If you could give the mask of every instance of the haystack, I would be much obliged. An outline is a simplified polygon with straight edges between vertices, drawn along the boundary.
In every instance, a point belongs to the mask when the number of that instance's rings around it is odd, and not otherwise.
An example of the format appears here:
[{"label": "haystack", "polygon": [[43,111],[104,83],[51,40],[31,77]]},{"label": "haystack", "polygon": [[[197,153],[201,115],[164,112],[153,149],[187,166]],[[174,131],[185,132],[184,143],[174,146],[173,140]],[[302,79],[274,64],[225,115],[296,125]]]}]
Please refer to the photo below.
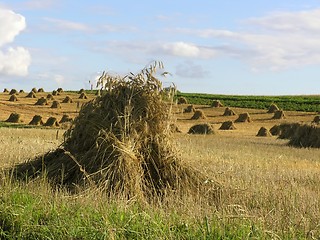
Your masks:
[{"label": "haystack", "polygon": [[9,92],[7,88],[4,88],[3,93],[5,93]]},{"label": "haystack", "polygon": [[32,88],[31,92],[37,93],[37,88],[33,87],[35,88]]},{"label": "haystack", "polygon": [[312,123],[316,124],[320,124],[320,115],[316,115],[318,116],[315,116],[312,122]]},{"label": "haystack", "polygon": [[24,90],[22,89],[18,92],[20,93],[24,93]]},{"label": "haystack", "polygon": [[60,93],[64,92],[62,88],[60,87],[56,90],[59,94]]},{"label": "haystack", "polygon": [[79,94],[85,93],[85,90],[83,88],[79,90],[78,93]]},{"label": "haystack", "polygon": [[188,133],[191,134],[213,134],[215,133],[213,128],[211,124],[205,123],[203,124],[198,124],[194,125],[189,129]]},{"label": "haystack", "polygon": [[125,199],[141,199],[147,201],[153,201],[155,197],[162,196],[173,190],[177,193],[190,196],[194,193],[198,194],[202,190],[210,188],[212,190],[216,185],[211,184],[211,180],[207,181],[205,176],[181,161],[172,143],[173,139],[169,127],[171,117],[169,107],[161,98],[161,82],[153,76],[154,69],[150,67],[147,71],[143,71],[137,75],[132,74],[125,78],[121,77],[116,78],[103,73],[102,80],[106,86],[103,96],[95,99],[84,104],[69,130],[65,134],[65,142],[57,149],[26,163],[21,164],[15,167],[13,175],[25,179],[31,179],[45,173],[46,178],[53,184],[62,185],[73,190],[80,190],[87,187],[97,187],[111,197],[125,197]]},{"label": "haystack", "polygon": [[261,127],[258,132],[256,136],[261,137],[271,137],[272,135],[267,128],[263,127]]},{"label": "haystack", "polygon": [[223,104],[218,100],[213,100],[212,104],[211,102],[211,107],[223,107]]},{"label": "haystack", "polygon": [[228,107],[227,107],[224,112],[223,116],[233,116],[237,114],[233,111],[233,110]]},{"label": "haystack", "polygon": [[10,90],[9,95],[18,94],[17,90],[15,89],[11,89],[11,92]]},{"label": "haystack", "polygon": [[286,118],[284,112],[285,111],[279,110],[278,110],[274,112],[274,117],[273,115],[272,119],[285,119]]},{"label": "haystack", "polygon": [[271,127],[269,131],[273,136],[280,135],[281,132],[280,125],[273,125],[275,126]]},{"label": "haystack", "polygon": [[18,99],[16,95],[14,94],[10,96],[9,101],[13,102],[18,101]]},{"label": "haystack", "polygon": [[79,99],[87,99],[88,98],[85,92],[82,92],[79,97]]},{"label": "haystack", "polygon": [[60,92],[59,92],[55,90],[53,90],[52,93],[53,96],[57,96],[60,95]]},{"label": "haystack", "polygon": [[43,126],[55,127],[59,127],[60,125],[57,120],[57,118],[53,117],[49,117],[45,123],[44,122]]},{"label": "haystack", "polygon": [[206,117],[205,113],[201,110],[197,110],[193,113],[195,114],[190,118],[193,120],[202,119],[206,119]]},{"label": "haystack", "polygon": [[70,115],[64,114],[59,122],[60,123],[72,122],[73,120],[74,119],[69,116]]},{"label": "haystack", "polygon": [[235,130],[236,128],[233,122],[231,121],[227,121],[223,122],[219,129],[222,130]]},{"label": "haystack", "polygon": [[279,109],[277,105],[273,103],[274,104],[271,104],[267,112],[268,113],[276,113],[274,112],[279,111]]},{"label": "haystack", "polygon": [[53,95],[49,93],[46,97],[48,100],[54,100],[54,99]]},{"label": "haystack", "polygon": [[44,92],[44,89],[43,88],[39,88],[37,92],[40,93]]},{"label": "haystack", "polygon": [[26,97],[29,98],[37,98],[36,94],[32,91],[29,93],[28,94]]},{"label": "haystack", "polygon": [[49,108],[61,108],[61,104],[57,101],[55,101],[57,100],[53,101],[51,107]]},{"label": "haystack", "polygon": [[297,147],[305,147],[320,148],[320,127],[313,125],[300,125],[296,130],[293,136],[290,138],[289,145]]},{"label": "haystack", "polygon": [[72,97],[71,99],[69,96],[67,96],[63,99],[62,103],[73,103]]},{"label": "haystack", "polygon": [[186,113],[196,112],[195,111],[195,109],[193,105],[190,105],[186,107],[183,112]]},{"label": "haystack", "polygon": [[41,106],[45,105],[48,105],[48,102],[46,98],[42,97],[40,98],[39,98],[35,104],[36,105],[43,105]]},{"label": "haystack", "polygon": [[9,117],[6,121],[6,122],[17,123],[21,122],[20,117],[21,117],[20,114],[15,113],[11,113]]},{"label": "haystack", "polygon": [[302,125],[298,123],[284,123],[279,125],[280,132],[278,138],[281,139],[291,139],[295,133],[297,129]]},{"label": "haystack", "polygon": [[252,122],[251,118],[249,114],[250,113],[243,113],[239,115],[239,117],[234,121],[237,122]]},{"label": "haystack", "polygon": [[186,98],[184,97],[179,97],[177,100],[177,104],[187,104],[188,102]]},{"label": "haystack", "polygon": [[43,125],[44,123],[42,119],[42,116],[38,115],[35,115],[29,123],[29,125]]}]

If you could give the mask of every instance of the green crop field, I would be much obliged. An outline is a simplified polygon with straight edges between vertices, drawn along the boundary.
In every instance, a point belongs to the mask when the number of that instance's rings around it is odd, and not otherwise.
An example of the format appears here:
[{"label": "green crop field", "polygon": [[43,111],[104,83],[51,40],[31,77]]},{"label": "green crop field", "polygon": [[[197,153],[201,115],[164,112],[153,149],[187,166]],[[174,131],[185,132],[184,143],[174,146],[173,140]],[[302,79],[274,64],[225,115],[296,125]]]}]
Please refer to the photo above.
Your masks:
[{"label": "green crop field", "polygon": [[184,93],[178,92],[177,97],[184,97],[189,101],[187,102],[191,104],[210,105],[213,100],[220,100],[225,106],[245,108],[266,109],[273,103],[277,104],[278,107],[284,110],[296,111],[315,112],[320,112],[320,96],[248,96],[226,95],[205,94],[195,93]]}]

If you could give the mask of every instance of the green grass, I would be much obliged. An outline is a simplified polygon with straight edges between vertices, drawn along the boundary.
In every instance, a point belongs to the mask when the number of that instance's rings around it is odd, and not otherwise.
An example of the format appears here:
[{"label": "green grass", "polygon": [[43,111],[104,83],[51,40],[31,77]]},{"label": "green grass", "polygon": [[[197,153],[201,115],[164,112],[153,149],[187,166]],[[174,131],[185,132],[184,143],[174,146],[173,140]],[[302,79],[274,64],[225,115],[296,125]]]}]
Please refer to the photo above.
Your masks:
[{"label": "green grass", "polygon": [[278,107],[284,110],[313,112],[320,111],[320,96],[248,96],[226,95],[205,94],[193,93],[183,93],[179,92],[176,97],[183,97],[187,98],[189,104],[193,104],[210,105],[213,100],[220,100],[225,106],[245,108],[266,109],[270,106],[271,103],[274,103],[278,105]]},{"label": "green grass", "polygon": [[83,196],[72,196],[62,192],[58,192],[54,193],[44,186],[47,184],[38,181],[37,185],[40,186],[40,191],[30,190],[30,186],[13,184],[13,183],[6,186],[1,186],[0,211],[0,239],[243,239],[248,237],[257,238],[263,238],[267,237],[266,233],[249,220],[244,218],[230,219],[220,219],[213,213],[198,218],[183,216],[178,212],[172,210],[168,212],[159,207],[154,207],[137,202],[128,205],[120,201],[111,201],[105,198],[101,198],[94,200],[94,193],[87,200],[83,200]]}]

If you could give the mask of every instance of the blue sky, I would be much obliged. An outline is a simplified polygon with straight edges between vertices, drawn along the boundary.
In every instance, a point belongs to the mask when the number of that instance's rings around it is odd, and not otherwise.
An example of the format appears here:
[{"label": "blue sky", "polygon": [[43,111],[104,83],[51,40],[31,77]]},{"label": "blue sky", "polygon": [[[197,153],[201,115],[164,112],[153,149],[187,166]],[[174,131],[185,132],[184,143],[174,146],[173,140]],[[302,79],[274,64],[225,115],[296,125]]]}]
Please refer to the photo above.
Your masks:
[{"label": "blue sky", "polygon": [[71,89],[90,88],[89,81],[93,82],[102,71],[106,70],[112,73],[125,74],[130,71],[137,72],[154,60],[162,61],[167,69],[172,75],[163,80],[165,85],[173,81],[181,91],[189,92],[229,94],[272,95],[303,94],[320,94],[320,0],[300,1],[296,0],[278,1],[269,0],[255,1],[251,0],[215,1],[172,0],[156,1],[98,1],[52,0],[0,1],[0,87],[23,89],[27,90],[33,87],[42,87],[49,91],[58,88]]}]

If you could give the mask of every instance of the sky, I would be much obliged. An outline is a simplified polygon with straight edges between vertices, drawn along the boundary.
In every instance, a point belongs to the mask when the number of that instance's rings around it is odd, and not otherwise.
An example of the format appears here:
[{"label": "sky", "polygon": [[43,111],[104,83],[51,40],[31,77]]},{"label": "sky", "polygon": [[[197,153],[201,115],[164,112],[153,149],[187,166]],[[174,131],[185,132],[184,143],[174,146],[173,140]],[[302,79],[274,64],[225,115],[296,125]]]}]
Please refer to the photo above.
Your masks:
[{"label": "sky", "polygon": [[35,87],[51,91],[60,87],[67,90],[89,89],[99,75],[104,71],[114,74],[124,75],[130,72],[137,73],[154,61],[163,61],[166,70],[172,74],[162,79],[164,87],[174,83],[181,92],[246,95],[297,95],[320,94],[320,0],[241,0],[227,0],[223,1],[213,0],[173,0],[151,1],[137,0],[133,1],[125,0],[110,1],[96,0],[87,1],[81,0],[12,0],[0,1],[0,88],[12,88],[28,90]]}]

